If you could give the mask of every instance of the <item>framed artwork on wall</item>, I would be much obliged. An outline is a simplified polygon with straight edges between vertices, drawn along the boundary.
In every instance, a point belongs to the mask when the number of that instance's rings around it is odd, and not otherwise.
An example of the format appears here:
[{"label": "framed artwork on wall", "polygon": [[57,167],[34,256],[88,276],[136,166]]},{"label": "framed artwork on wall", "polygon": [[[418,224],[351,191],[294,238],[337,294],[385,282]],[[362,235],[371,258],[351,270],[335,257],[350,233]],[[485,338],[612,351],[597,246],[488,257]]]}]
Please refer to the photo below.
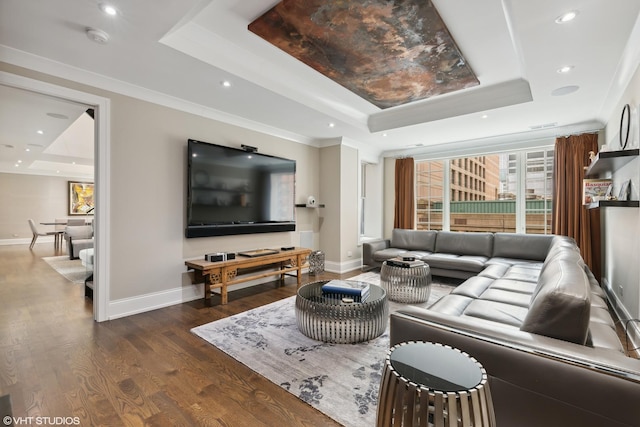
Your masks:
[{"label": "framed artwork on wall", "polygon": [[94,208],[94,183],[69,181],[69,215],[92,215]]}]

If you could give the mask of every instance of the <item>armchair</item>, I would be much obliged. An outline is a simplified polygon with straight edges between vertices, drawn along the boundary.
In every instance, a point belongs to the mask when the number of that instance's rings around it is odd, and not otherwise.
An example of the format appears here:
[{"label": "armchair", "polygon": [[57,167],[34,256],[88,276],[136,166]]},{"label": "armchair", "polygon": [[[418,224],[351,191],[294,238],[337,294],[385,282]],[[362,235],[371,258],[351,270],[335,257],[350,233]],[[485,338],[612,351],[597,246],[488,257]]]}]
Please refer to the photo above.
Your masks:
[{"label": "armchair", "polygon": [[93,235],[93,227],[90,225],[84,225],[82,226],[67,226],[65,229],[65,239],[67,242],[67,249],[70,259],[78,259],[80,255],[80,250],[92,248],[94,244]]}]

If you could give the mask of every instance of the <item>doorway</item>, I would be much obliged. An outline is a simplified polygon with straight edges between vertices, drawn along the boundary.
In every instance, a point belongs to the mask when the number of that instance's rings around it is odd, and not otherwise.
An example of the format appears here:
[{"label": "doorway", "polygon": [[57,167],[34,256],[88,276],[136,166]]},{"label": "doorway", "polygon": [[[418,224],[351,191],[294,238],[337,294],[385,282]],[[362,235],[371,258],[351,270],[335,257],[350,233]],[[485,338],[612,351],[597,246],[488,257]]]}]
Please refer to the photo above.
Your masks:
[{"label": "doorway", "polygon": [[10,88],[21,89],[33,94],[51,97],[63,101],[80,105],[94,110],[95,128],[94,161],[95,204],[94,217],[94,247],[95,251],[94,270],[93,316],[95,321],[104,321],[109,319],[108,311],[109,279],[109,252],[110,242],[108,229],[108,209],[110,196],[109,179],[109,163],[110,141],[109,137],[110,121],[110,100],[106,98],[14,74],[0,71],[0,85]]}]

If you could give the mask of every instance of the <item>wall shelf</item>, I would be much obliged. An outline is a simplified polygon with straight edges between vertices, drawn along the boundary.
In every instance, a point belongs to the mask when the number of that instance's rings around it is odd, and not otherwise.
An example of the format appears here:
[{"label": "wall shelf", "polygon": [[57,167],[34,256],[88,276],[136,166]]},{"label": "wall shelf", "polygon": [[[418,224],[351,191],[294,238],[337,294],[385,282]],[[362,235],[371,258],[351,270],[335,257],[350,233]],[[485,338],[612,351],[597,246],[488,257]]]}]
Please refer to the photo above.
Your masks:
[{"label": "wall shelf", "polygon": [[640,201],[629,201],[607,200],[602,200],[604,201],[595,202],[584,206],[588,209],[593,209],[609,207],[636,207],[634,208],[640,207]]},{"label": "wall shelf", "polygon": [[[585,178],[598,177],[603,173],[611,173],[622,167],[633,160],[638,158],[640,154],[640,149],[627,149],[629,150],[607,151],[598,153],[592,163],[585,171]],[[627,201],[623,200],[604,200],[592,203],[584,206],[588,209],[595,209],[609,207],[627,207],[636,208],[640,207],[640,201],[636,200]]]},{"label": "wall shelf", "polygon": [[307,206],[307,205],[303,203],[304,204],[295,204],[295,207],[309,208],[312,209],[319,208],[323,208],[326,206],[323,204],[319,204],[315,206]]},{"label": "wall shelf", "polygon": [[632,149],[628,150],[610,151],[599,152],[594,160],[585,172],[585,177],[597,177],[599,174],[607,172],[612,172],[620,168],[636,158],[640,153],[640,149]]}]

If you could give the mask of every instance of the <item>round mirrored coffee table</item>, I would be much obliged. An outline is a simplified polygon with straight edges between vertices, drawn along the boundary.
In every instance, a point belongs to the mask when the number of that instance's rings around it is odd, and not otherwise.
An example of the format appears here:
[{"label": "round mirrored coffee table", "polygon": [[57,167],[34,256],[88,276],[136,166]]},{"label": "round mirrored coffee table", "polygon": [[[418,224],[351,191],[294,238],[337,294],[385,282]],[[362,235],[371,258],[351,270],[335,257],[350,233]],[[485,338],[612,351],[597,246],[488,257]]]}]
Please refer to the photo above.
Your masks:
[{"label": "round mirrored coffee table", "polygon": [[335,343],[354,343],[366,341],[376,338],[386,330],[388,319],[388,303],[385,290],[375,285],[370,285],[369,295],[364,302],[347,302],[350,295],[330,294],[323,294],[322,287],[327,281],[319,281],[304,285],[298,289],[296,300],[296,320],[298,328],[302,333],[310,338],[321,341]]},{"label": "round mirrored coffee table", "polygon": [[495,426],[495,417],[486,373],[482,365],[469,355],[457,349],[440,344],[428,342],[406,342],[392,347],[387,355],[380,387],[377,414],[377,427],[396,426],[432,426],[437,427],[456,426],[480,427]]},{"label": "round mirrored coffee table", "polygon": [[430,295],[432,279],[429,265],[425,263],[415,266],[400,266],[388,261],[384,261],[381,267],[380,278],[380,284],[387,292],[389,300],[405,303],[413,303],[426,302]]}]

